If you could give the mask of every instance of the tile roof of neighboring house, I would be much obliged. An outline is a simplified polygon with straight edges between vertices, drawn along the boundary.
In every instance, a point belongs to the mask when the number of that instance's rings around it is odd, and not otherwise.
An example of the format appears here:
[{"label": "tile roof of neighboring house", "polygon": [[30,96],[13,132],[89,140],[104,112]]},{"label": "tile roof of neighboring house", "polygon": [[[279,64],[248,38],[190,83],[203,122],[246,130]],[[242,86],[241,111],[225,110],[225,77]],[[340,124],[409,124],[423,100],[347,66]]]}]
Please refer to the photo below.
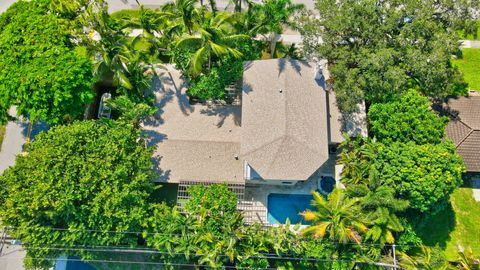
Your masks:
[{"label": "tile roof of neighboring house", "polygon": [[182,180],[221,181],[243,181],[243,163],[234,157],[239,155],[240,141],[240,116],[241,110],[239,106],[220,106],[190,105],[185,94],[186,86],[179,72],[171,67],[166,71],[157,71],[159,78],[154,85],[156,98],[156,103],[159,110],[154,118],[144,123],[143,128],[145,133],[150,136],[150,144],[157,146],[154,157],[158,164],[160,175],[159,181],[178,182]]},{"label": "tile roof of neighboring house", "polygon": [[241,148],[241,156],[263,179],[278,180],[305,180],[317,170],[328,158],[328,141],[327,126],[326,93],[315,79],[315,69],[313,65],[305,62],[286,59],[272,59],[247,63],[243,78]]},{"label": "tile roof of neighboring house", "polygon": [[447,135],[452,139],[456,146],[458,152],[463,158],[468,171],[475,172],[480,172],[480,95],[473,94],[468,97],[461,97],[451,98],[446,101],[445,109],[449,114],[451,119],[446,129]]}]

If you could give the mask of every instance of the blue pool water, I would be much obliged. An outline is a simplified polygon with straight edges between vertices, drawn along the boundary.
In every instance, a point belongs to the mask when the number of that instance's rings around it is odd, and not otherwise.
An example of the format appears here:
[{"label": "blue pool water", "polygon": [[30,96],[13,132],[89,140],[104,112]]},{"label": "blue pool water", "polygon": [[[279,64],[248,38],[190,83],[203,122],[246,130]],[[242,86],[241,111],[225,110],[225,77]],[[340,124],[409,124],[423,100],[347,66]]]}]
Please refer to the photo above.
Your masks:
[{"label": "blue pool water", "polygon": [[288,218],[290,220],[291,224],[295,224],[299,223],[304,224],[309,224],[298,214],[308,209],[312,209],[311,204],[313,197],[312,195],[294,194],[277,194],[273,193],[268,195],[267,213],[267,217],[269,224],[284,224]]}]

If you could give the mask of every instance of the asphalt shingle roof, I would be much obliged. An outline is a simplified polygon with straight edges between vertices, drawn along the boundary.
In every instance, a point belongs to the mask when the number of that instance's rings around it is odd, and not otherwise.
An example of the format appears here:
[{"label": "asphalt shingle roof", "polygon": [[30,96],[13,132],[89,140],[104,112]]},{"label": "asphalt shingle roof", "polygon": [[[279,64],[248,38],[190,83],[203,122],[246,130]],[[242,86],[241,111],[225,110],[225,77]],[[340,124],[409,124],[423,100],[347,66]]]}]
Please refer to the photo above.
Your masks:
[{"label": "asphalt shingle roof", "polygon": [[247,63],[243,79],[241,147],[241,156],[263,179],[276,180],[305,180],[317,170],[328,158],[328,144],[326,98],[326,91],[315,78],[315,70],[314,65],[302,61],[287,59],[272,59]]}]

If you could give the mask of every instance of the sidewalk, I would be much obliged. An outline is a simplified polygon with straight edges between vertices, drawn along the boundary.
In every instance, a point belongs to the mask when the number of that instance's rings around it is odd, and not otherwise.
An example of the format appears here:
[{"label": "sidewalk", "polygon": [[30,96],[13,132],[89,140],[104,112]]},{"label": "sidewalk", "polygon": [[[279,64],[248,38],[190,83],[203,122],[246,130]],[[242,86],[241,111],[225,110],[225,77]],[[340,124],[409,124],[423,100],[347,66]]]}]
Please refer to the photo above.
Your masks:
[{"label": "sidewalk", "polygon": [[[7,123],[6,127],[5,136],[2,145],[0,155],[0,175],[6,169],[11,166],[15,164],[15,160],[17,155],[21,153],[23,149],[23,145],[25,144],[28,127],[28,121],[23,119],[17,119],[16,121],[12,121]],[[48,125],[39,122],[33,125],[31,137],[33,138],[42,131],[48,130]],[[9,112],[12,116],[16,115],[16,111],[14,107]]]},{"label": "sidewalk", "polygon": [[3,253],[2,251],[2,256],[0,256],[0,270],[22,270],[24,269],[23,264],[23,257],[24,259],[26,253],[21,246],[17,245],[13,245],[7,244],[4,248]]},{"label": "sidewalk", "polygon": [[460,40],[461,44],[462,43],[460,47],[463,48],[480,48],[480,40]]}]

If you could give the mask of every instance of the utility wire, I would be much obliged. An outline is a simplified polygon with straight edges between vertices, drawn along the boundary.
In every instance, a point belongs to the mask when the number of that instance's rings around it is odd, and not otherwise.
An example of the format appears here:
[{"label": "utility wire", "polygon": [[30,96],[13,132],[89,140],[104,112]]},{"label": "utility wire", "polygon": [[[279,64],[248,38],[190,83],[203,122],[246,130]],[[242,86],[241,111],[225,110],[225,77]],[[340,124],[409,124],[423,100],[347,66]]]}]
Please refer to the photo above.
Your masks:
[{"label": "utility wire", "polygon": [[[144,251],[146,250],[137,250],[133,249],[129,250],[102,249],[90,249],[68,248],[61,248],[39,247],[34,247],[30,249],[43,249],[65,251],[70,251],[68,250],[77,251],[104,252],[106,253],[110,252],[129,253],[139,253],[152,254],[175,255],[187,255],[183,252],[172,253],[153,250]],[[248,258],[261,259],[273,259],[286,260],[309,261],[313,261],[318,262],[328,260],[326,259],[321,259],[312,257],[308,258],[294,257],[280,256],[276,254],[261,254],[256,255],[248,256]],[[336,259],[335,261],[352,262],[353,260]],[[210,254],[192,254],[193,257],[198,257]],[[229,256],[222,254],[217,255],[224,258]],[[260,255],[266,255],[264,256],[258,256]],[[238,254],[241,255],[246,255],[244,254]]]},{"label": "utility wire", "polygon": [[[81,232],[98,233],[106,233],[129,234],[144,234],[153,235],[174,236],[186,236],[182,234],[166,233],[149,232],[129,231],[100,230],[84,229],[68,229],[64,228],[46,227],[37,227],[32,230],[44,230],[61,231],[69,233]],[[325,241],[323,242],[334,244],[348,245],[365,246],[372,246],[391,247],[392,244],[368,243],[345,242],[333,241]],[[395,244],[396,247],[407,247],[418,248],[422,246],[417,245]],[[10,226],[7,229],[16,228],[20,229],[22,227]],[[233,233],[232,236],[236,236]]]},{"label": "utility wire", "polygon": [[[44,257],[29,257],[29,259],[35,260],[60,261],[84,262],[95,263],[108,263],[131,264],[153,265],[174,266],[184,266],[199,267],[214,268],[218,268],[218,267],[206,265],[199,264],[185,263],[170,263],[148,262],[131,261],[105,260],[87,259],[83,260],[79,259],[64,259]],[[277,268],[261,268],[253,267],[231,266],[218,266],[224,269],[258,269],[277,270]],[[11,257],[5,258],[7,257],[1,258],[0,256],[0,260],[21,259],[24,257]],[[339,260],[323,260],[320,262],[339,262]],[[342,261],[345,262],[355,262],[352,260],[350,261]],[[363,262],[367,264],[372,264],[367,262]]]}]

